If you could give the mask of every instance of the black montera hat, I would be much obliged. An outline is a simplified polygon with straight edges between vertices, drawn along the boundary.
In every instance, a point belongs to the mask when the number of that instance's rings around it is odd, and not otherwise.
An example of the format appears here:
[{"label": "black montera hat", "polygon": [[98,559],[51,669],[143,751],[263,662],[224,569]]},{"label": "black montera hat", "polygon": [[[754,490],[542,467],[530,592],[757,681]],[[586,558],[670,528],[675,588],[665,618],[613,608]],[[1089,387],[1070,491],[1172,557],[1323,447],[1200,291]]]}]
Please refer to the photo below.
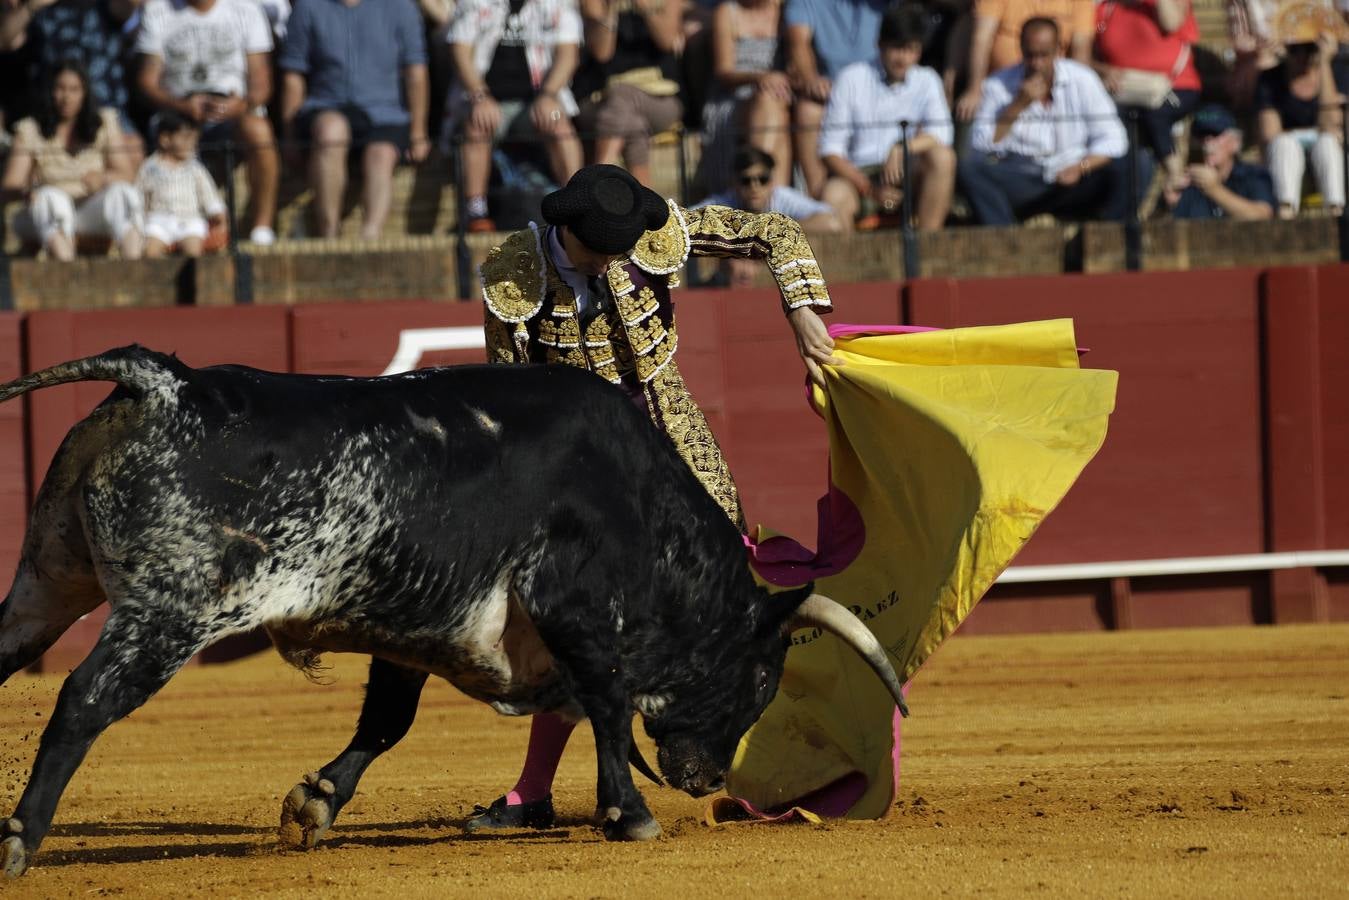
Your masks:
[{"label": "black montera hat", "polygon": [[565,187],[546,196],[542,203],[542,215],[549,224],[568,227],[587,248],[599,253],[620,254],[630,252],[643,233],[663,226],[669,217],[669,208],[660,195],[641,185],[628,171],[613,165],[600,164],[583,167],[574,174]]}]

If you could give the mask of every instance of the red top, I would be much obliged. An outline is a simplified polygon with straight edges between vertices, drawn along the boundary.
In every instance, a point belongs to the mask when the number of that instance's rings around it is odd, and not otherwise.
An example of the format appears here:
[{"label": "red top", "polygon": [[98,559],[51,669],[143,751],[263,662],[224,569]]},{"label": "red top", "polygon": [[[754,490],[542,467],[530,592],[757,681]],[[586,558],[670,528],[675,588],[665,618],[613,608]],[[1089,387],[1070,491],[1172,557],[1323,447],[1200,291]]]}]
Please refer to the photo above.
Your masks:
[{"label": "red top", "polygon": [[[1183,48],[1198,41],[1200,32],[1191,6],[1180,28],[1169,35],[1162,30],[1157,19],[1156,0],[1137,0],[1133,2],[1118,2],[1114,0],[1104,0],[1096,8],[1097,34],[1094,45],[1096,58],[1109,65],[1157,72],[1170,75]],[[1176,89],[1200,90],[1201,83],[1191,52],[1178,77],[1174,78],[1173,85]]]}]

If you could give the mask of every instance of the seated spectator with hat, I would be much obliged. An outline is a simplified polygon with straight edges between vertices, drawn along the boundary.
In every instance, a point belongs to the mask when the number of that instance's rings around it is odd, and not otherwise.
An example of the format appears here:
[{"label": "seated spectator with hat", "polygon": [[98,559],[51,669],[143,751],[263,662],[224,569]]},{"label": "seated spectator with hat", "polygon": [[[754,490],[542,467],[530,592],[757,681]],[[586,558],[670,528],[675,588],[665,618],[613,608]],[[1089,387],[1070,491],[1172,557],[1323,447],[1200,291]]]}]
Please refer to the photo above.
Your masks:
[{"label": "seated spectator with hat", "polygon": [[[547,195],[541,207],[547,226],[515,232],[490,253],[481,268],[489,362],[561,364],[587,369],[625,390],[669,437],[691,470],[737,528],[745,528],[735,485],[706,419],[690,396],[674,360],[678,339],[669,292],[689,255],[754,259],[765,263],[777,281],[783,309],[808,372],[820,383],[820,364],[835,364],[833,342],[816,310],[828,311],[830,300],[818,265],[798,223],[778,213],[749,213],[715,205],[687,211],[640,184],[629,172],[609,164],[581,168],[562,189]],[[526,764],[514,788],[487,807],[479,807],[464,825],[469,832],[500,828],[549,828],[554,823],[551,784],[574,723],[549,713],[534,715]]]},{"label": "seated spectator with hat", "polygon": [[1345,156],[1342,105],[1349,90],[1349,70],[1336,63],[1338,37],[1346,28],[1334,11],[1310,0],[1304,0],[1283,6],[1280,33],[1286,49],[1282,63],[1259,74],[1255,92],[1259,136],[1273,180],[1279,218],[1295,218],[1301,206],[1303,178],[1309,157],[1324,206],[1334,215],[1339,215],[1345,205]]},{"label": "seated spectator with hat", "polygon": [[1173,204],[1173,215],[1180,219],[1208,219],[1225,217],[1245,221],[1271,219],[1274,213],[1275,195],[1270,173],[1262,166],[1242,162],[1238,157],[1242,144],[1242,136],[1231,113],[1221,106],[1211,105],[1203,108],[1195,115],[1191,127],[1191,159],[1201,160],[1190,164],[1186,173],[1187,185],[1178,196],[1167,196]]}]

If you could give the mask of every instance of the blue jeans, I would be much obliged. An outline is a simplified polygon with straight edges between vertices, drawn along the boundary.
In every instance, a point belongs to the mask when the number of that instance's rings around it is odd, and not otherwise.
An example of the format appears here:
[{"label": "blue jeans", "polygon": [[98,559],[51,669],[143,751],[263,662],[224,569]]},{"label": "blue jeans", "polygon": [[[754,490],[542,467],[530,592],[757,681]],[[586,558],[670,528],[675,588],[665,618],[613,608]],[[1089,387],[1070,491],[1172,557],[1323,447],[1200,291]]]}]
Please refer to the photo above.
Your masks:
[{"label": "blue jeans", "polygon": [[1043,181],[1041,165],[1030,158],[1013,156],[1001,157],[970,151],[958,163],[959,182],[979,224],[987,225],[1011,225],[1037,214],[1047,212],[1059,217],[1123,221],[1128,206],[1127,156],[1115,159],[1068,187]]}]

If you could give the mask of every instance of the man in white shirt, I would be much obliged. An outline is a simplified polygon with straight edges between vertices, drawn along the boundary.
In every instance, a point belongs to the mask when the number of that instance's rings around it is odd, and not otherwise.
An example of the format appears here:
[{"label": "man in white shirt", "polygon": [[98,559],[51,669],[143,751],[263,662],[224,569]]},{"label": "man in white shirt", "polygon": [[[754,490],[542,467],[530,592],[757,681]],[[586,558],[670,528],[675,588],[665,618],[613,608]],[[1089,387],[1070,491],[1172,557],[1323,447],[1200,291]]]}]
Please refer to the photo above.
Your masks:
[{"label": "man in white shirt", "polygon": [[1051,18],[1029,18],[1021,32],[1023,63],[1004,69],[985,80],[981,103],[972,129],[971,150],[959,163],[959,181],[977,220],[983,225],[1010,225],[1037,213],[1047,212],[1062,216],[1123,220],[1129,200],[1127,186],[1128,139],[1113,102],[1096,73],[1080,63],[1059,58],[1058,26]]},{"label": "man in white shirt", "polygon": [[156,109],[176,112],[201,126],[203,150],[219,154],[218,146],[229,140],[240,140],[244,146],[253,219],[250,240],[263,245],[275,242],[274,223],[279,177],[279,161],[274,133],[265,109],[272,92],[270,54],[273,47],[271,28],[260,6],[253,0],[148,0],[143,11],[135,50],[142,57],[137,86]]},{"label": "man in white shirt", "polygon": [[877,212],[898,213],[901,198],[904,159],[901,122],[908,122],[909,154],[915,170],[910,174],[917,193],[917,224],[923,230],[941,230],[950,208],[956,169],[951,118],[940,76],[930,68],[918,65],[928,27],[928,16],[920,6],[906,5],[890,8],[882,18],[879,36],[879,61],[859,62],[844,68],[833,85],[821,130],[819,152],[830,175],[821,197],[844,215],[845,222],[869,218]]},{"label": "man in white shirt", "polygon": [[583,164],[583,148],[571,121],[579,110],[569,86],[579,63],[582,26],[576,0],[459,0],[447,33],[457,80],[446,103],[451,133],[462,128],[465,205],[469,232],[496,230],[489,216],[486,197],[491,176],[493,146],[508,139],[529,144],[544,143],[553,180],[564,184]]}]

